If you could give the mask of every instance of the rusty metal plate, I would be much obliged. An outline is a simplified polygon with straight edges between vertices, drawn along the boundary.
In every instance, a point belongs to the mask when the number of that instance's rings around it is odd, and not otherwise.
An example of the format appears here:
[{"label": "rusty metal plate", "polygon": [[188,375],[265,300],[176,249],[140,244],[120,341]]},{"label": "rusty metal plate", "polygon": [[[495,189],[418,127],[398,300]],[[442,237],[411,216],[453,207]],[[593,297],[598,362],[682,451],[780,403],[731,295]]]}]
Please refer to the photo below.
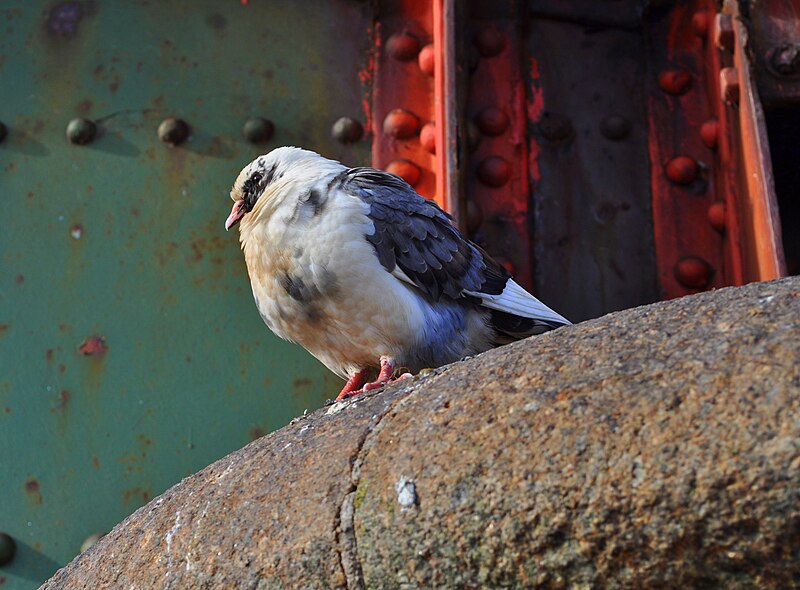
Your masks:
[{"label": "rusty metal plate", "polygon": [[[0,148],[0,193],[5,207],[0,235],[0,476],[0,528],[17,540],[16,558],[0,568],[0,587],[32,588],[77,554],[86,536],[109,529],[127,514],[186,475],[322,402],[322,392],[336,392],[339,382],[302,349],[272,337],[257,315],[236,235],[222,230],[230,204],[226,194],[238,170],[256,155],[283,144],[301,145],[356,165],[370,162],[370,141],[342,144],[330,137],[332,123],[344,115],[364,122],[364,88],[359,77],[371,42],[372,5],[348,0],[293,3],[189,0],[166,2],[5,2],[0,10],[0,119],[9,131]],[[191,132],[186,142],[173,147],[159,140],[157,128],[169,116],[186,120]],[[250,116],[272,120],[275,134],[265,144],[255,145],[243,138],[242,126]],[[96,122],[97,135],[85,145],[70,144],[64,135],[68,122],[77,116]]]}]

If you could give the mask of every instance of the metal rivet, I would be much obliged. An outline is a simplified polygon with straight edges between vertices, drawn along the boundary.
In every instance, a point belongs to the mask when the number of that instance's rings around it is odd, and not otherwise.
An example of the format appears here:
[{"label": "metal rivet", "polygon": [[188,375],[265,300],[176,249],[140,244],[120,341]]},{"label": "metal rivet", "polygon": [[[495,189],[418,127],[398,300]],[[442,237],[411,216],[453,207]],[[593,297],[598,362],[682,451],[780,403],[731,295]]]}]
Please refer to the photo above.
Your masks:
[{"label": "metal rivet", "polygon": [[629,120],[622,116],[618,115],[609,115],[602,120],[600,124],[601,133],[607,138],[613,140],[620,140],[628,136],[631,130],[631,124]]},{"label": "metal rivet", "polygon": [[709,15],[707,10],[699,10],[692,16],[692,25],[694,33],[701,38],[705,38],[708,34],[709,20]]},{"label": "metal rivet", "polygon": [[676,184],[684,185],[691,184],[697,178],[699,171],[699,166],[696,160],[687,156],[677,156],[668,162],[666,166],[666,175],[670,181]]},{"label": "metal rivet", "polygon": [[76,145],[84,145],[89,143],[96,137],[97,128],[96,124],[91,120],[82,118],[77,118],[70,120],[66,128],[66,136],[69,142]]},{"label": "metal rivet", "polygon": [[794,77],[800,74],[800,45],[796,44],[785,44],[770,50],[767,55],[767,61],[770,71],[780,77]]},{"label": "metal rivet", "polygon": [[726,67],[721,69],[719,74],[720,78],[720,95],[722,99],[726,104],[733,105],[738,104],[740,93],[740,86],[738,73],[735,67]]},{"label": "metal rivet", "polygon": [[685,70],[681,69],[669,69],[663,71],[659,74],[658,81],[659,87],[665,92],[672,95],[681,95],[685,93],[690,89],[692,82],[691,74]]},{"label": "metal rivet", "polygon": [[182,143],[188,138],[190,131],[189,126],[186,122],[179,118],[169,117],[161,122],[158,128],[158,136],[161,141],[172,146],[176,146]]},{"label": "metal rivet", "polygon": [[488,186],[497,188],[506,184],[510,178],[511,172],[511,166],[505,159],[499,156],[490,156],[485,159],[478,165],[477,172],[477,176],[482,183]]},{"label": "metal rivet", "polygon": [[484,135],[491,136],[497,136],[502,134],[509,126],[509,118],[503,110],[496,107],[492,106],[485,108],[476,115],[475,122],[478,128]]},{"label": "metal rivet", "polygon": [[80,547],[80,551],[83,552],[85,551],[96,543],[103,537],[107,534],[104,532],[97,532],[87,537],[83,542]]},{"label": "metal rivet", "polygon": [[4,141],[8,134],[8,129],[4,123],[0,122],[0,142]]},{"label": "metal rivet", "polygon": [[713,269],[704,259],[694,256],[687,256],[680,259],[676,264],[674,268],[674,275],[677,281],[686,288],[695,289],[703,289],[708,286],[713,275]]},{"label": "metal rivet", "polygon": [[395,109],[388,114],[384,120],[383,129],[384,133],[389,136],[396,139],[407,139],[413,137],[416,133],[419,127],[419,119],[413,114],[403,109]]},{"label": "metal rivet", "polygon": [[0,566],[3,566],[12,561],[16,552],[16,544],[13,538],[8,534],[4,532],[0,532]]},{"label": "metal rivet", "polygon": [[386,49],[389,55],[398,60],[403,61],[409,61],[415,58],[420,51],[420,44],[418,38],[404,32],[391,35],[386,44]]},{"label": "metal rivet", "polygon": [[730,51],[734,50],[735,40],[735,35],[733,25],[733,20],[731,14],[717,14],[715,17],[713,31],[715,45],[720,49]]},{"label": "metal rivet", "polygon": [[711,226],[716,230],[720,232],[724,232],[726,225],[726,206],[724,201],[716,201],[709,206],[707,213],[708,220]]},{"label": "metal rivet", "polygon": [[347,144],[356,142],[362,138],[363,134],[363,125],[358,121],[349,117],[341,117],[332,125],[331,134],[333,138],[341,143]]},{"label": "metal rivet", "polygon": [[474,234],[482,224],[483,218],[483,214],[481,208],[472,200],[468,200],[466,206],[467,229],[470,234]]},{"label": "metal rivet", "polygon": [[423,126],[420,132],[420,143],[429,153],[436,154],[436,132],[435,127],[431,122]]},{"label": "metal rivet", "polygon": [[474,43],[479,52],[482,57],[487,58],[493,57],[501,53],[506,45],[506,37],[493,26],[487,26],[474,37]]},{"label": "metal rivet", "polygon": [[421,177],[421,172],[420,168],[408,160],[400,159],[392,162],[386,167],[386,171],[396,175],[404,179],[412,187],[417,185]]},{"label": "metal rivet", "polygon": [[719,134],[719,122],[715,119],[710,119],[702,124],[700,130],[700,136],[703,143],[710,149],[716,149],[718,144]]},{"label": "metal rivet", "polygon": [[546,139],[553,142],[565,142],[571,140],[574,136],[574,130],[568,117],[555,113],[544,113],[539,123],[539,130],[542,136]]},{"label": "metal rivet", "polygon": [[269,141],[273,136],[275,127],[271,121],[261,117],[251,117],[246,120],[242,128],[242,132],[247,141],[254,144],[263,144]]},{"label": "metal rivet", "polygon": [[422,72],[430,76],[433,76],[435,71],[435,53],[433,44],[428,44],[421,49],[418,56],[418,63]]}]

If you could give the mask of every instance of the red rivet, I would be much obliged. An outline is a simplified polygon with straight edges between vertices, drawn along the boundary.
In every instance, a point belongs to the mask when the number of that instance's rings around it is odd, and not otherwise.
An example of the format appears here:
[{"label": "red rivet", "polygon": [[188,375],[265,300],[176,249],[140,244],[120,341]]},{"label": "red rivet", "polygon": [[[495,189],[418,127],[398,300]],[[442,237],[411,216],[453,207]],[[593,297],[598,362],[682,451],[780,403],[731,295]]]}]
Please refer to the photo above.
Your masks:
[{"label": "red rivet", "polygon": [[395,109],[386,116],[383,126],[383,130],[385,134],[396,139],[407,139],[413,137],[416,133],[419,127],[419,120],[414,114],[402,109]]},{"label": "red rivet", "polygon": [[484,184],[491,187],[501,187],[507,183],[511,174],[511,169],[510,165],[504,158],[497,156],[490,156],[482,161],[478,166],[477,175],[480,181]]},{"label": "red rivet", "polygon": [[416,186],[421,178],[421,172],[420,168],[408,160],[401,159],[393,161],[386,167],[386,171],[396,175],[404,179],[410,186]]},{"label": "red rivet", "polygon": [[483,217],[482,210],[473,200],[469,200],[466,205],[467,221],[467,228],[469,233],[472,234],[479,228],[482,223]]},{"label": "red rivet", "polygon": [[710,119],[702,124],[700,130],[700,136],[703,143],[710,149],[716,149],[718,144],[719,130],[719,122],[715,119]]},{"label": "red rivet", "polygon": [[680,69],[671,69],[662,71],[659,75],[658,82],[661,89],[665,92],[672,95],[681,95],[687,92],[691,86],[692,78],[688,71]]},{"label": "red rivet", "polygon": [[716,230],[720,232],[724,232],[726,225],[726,206],[724,201],[716,201],[710,205],[708,209],[707,215],[710,225]]},{"label": "red rivet", "polygon": [[705,289],[709,284],[713,273],[713,269],[704,259],[694,256],[687,256],[680,259],[674,267],[674,275],[677,281],[686,288],[693,289]]},{"label": "red rivet", "polygon": [[723,101],[727,104],[739,104],[740,86],[738,73],[735,67],[725,67],[720,70],[720,95]]},{"label": "red rivet", "polygon": [[433,44],[428,44],[420,50],[418,57],[419,66],[422,72],[430,76],[434,76],[435,66],[435,56]]},{"label": "red rivet", "polygon": [[709,20],[709,16],[707,10],[699,10],[692,16],[692,25],[694,33],[701,38],[705,38],[708,34]]},{"label": "red rivet", "polygon": [[715,45],[720,49],[728,51],[732,51],[735,44],[735,35],[733,25],[733,20],[731,14],[716,14],[714,21],[714,27],[713,29]]},{"label": "red rivet", "polygon": [[676,184],[686,185],[691,183],[697,178],[699,171],[698,163],[693,158],[686,156],[678,156],[669,161],[666,166],[666,174],[669,180]]},{"label": "red rivet", "polygon": [[436,154],[436,134],[435,127],[431,122],[423,126],[420,132],[420,142],[424,149],[433,154]]},{"label": "red rivet", "polygon": [[474,43],[482,57],[487,58],[493,57],[502,52],[506,44],[505,36],[493,26],[488,26],[479,32],[474,39]]},{"label": "red rivet", "polygon": [[479,129],[484,135],[493,136],[497,136],[503,133],[509,127],[509,119],[504,111],[496,107],[488,107],[479,112],[475,119],[475,122]]},{"label": "red rivet", "polygon": [[409,61],[415,58],[418,54],[420,50],[419,40],[415,37],[407,33],[398,33],[391,36],[387,41],[386,48],[389,55],[398,60],[403,61]]}]

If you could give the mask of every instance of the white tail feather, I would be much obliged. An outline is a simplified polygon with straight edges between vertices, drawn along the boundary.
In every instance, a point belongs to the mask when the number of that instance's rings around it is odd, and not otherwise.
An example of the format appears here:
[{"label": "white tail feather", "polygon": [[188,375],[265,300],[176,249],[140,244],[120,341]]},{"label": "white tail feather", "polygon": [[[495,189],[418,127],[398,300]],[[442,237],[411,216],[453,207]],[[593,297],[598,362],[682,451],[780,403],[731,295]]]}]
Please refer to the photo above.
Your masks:
[{"label": "white tail feather", "polygon": [[495,295],[477,292],[464,292],[468,294],[480,298],[482,303],[486,307],[513,314],[522,317],[567,325],[571,325],[571,322],[545,305],[510,278],[501,294]]}]

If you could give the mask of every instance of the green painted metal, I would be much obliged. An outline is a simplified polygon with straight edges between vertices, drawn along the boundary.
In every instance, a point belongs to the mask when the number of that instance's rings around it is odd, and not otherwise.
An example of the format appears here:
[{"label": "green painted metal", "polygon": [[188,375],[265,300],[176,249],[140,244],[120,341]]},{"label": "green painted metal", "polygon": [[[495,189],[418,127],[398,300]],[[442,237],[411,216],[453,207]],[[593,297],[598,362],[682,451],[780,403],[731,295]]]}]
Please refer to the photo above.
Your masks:
[{"label": "green painted metal", "polygon": [[[17,539],[16,559],[0,569],[0,587],[32,588],[76,555],[86,536],[108,529],[130,512],[183,477],[263,433],[275,429],[337,391],[340,382],[300,348],[274,338],[263,325],[253,303],[236,233],[225,233],[222,226],[232,204],[226,195],[237,171],[253,157],[281,144],[300,145],[357,165],[369,163],[369,141],[346,146],[330,138],[330,127],[341,115],[363,120],[363,88],[358,76],[370,44],[371,3],[351,1],[194,0],[117,2],[99,0],[79,2],[17,2],[0,6],[0,119],[10,130],[0,147],[0,195],[3,205],[0,242],[0,529]],[[189,142],[175,148],[160,143],[155,130],[169,115],[185,119],[193,130]],[[266,117],[275,123],[275,134],[266,146],[252,146],[242,137],[242,124],[251,116]],[[98,136],[84,147],[67,143],[65,127],[76,116],[97,121]],[[82,355],[80,345],[91,336],[103,337],[106,352]]]}]

